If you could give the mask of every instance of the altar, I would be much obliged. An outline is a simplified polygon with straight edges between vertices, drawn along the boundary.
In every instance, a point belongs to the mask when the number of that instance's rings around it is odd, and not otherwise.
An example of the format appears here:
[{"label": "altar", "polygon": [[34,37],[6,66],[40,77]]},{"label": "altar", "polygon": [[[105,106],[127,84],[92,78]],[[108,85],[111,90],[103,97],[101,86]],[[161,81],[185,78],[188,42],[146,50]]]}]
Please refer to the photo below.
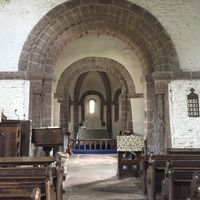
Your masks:
[{"label": "altar", "polygon": [[111,134],[109,133],[108,132],[107,128],[79,128],[78,139],[106,139],[111,138]]}]

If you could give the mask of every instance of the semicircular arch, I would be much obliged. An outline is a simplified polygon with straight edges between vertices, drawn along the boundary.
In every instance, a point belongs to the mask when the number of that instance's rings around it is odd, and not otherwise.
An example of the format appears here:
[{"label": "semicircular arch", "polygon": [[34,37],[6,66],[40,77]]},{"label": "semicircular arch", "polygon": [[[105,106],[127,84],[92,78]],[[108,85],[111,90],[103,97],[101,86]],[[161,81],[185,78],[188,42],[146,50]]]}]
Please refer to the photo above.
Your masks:
[{"label": "semicircular arch", "polygon": [[58,57],[62,49],[72,41],[77,39],[86,35],[102,34],[116,37],[131,46],[140,59],[144,74],[152,73],[155,71],[175,71],[179,70],[178,58],[172,41],[167,32],[156,18],[146,10],[128,1],[115,0],[113,4],[113,0],[101,1],[93,1],[87,0],[83,1],[79,0],[72,0],[62,4],[54,8],[42,18],[30,33],[24,46],[20,57],[19,68],[20,71],[42,71],[47,73],[50,71],[52,72]]},{"label": "semicircular arch", "polygon": [[65,94],[66,96],[69,89],[70,85],[77,76],[79,76],[84,73],[90,71],[100,71],[108,73],[112,75],[119,83],[124,94],[129,94],[129,96],[131,96],[135,94],[135,85],[133,80],[131,76],[127,70],[123,65],[116,61],[109,58],[99,57],[88,57],[79,60],[73,63],[64,70],[59,79],[57,85],[55,97],[58,98],[65,98]]}]

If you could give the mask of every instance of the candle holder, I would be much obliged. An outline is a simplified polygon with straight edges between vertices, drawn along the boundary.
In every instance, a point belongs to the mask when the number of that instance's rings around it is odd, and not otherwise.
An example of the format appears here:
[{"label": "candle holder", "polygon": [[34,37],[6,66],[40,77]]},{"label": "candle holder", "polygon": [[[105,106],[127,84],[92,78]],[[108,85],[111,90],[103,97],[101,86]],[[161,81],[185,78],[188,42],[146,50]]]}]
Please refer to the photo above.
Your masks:
[{"label": "candle holder", "polygon": [[18,117],[18,121],[19,119],[19,115],[17,113],[17,109],[14,110],[16,116]]},{"label": "candle holder", "polygon": [[68,143],[67,148],[65,153],[68,153],[70,155],[74,154],[71,149],[70,144],[70,137],[71,133],[72,132],[68,131],[65,133],[68,138]]}]

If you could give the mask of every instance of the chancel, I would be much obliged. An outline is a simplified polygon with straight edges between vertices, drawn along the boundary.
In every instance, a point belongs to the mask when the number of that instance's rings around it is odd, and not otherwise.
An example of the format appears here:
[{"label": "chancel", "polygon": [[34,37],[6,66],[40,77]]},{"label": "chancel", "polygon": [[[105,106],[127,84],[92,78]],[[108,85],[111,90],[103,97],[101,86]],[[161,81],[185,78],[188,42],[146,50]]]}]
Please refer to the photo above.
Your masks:
[{"label": "chancel", "polygon": [[[0,199],[18,198],[31,199],[43,200],[88,199],[200,199],[199,186],[200,123],[199,108],[200,86],[200,17],[199,13],[200,5],[198,0],[189,1],[145,0],[38,0],[0,0],[0,7],[0,45],[0,156],[4,158],[6,162],[0,161]],[[28,177],[24,179],[18,177],[24,177],[23,165],[26,169]],[[39,181],[37,174],[43,176]],[[64,170],[64,166],[68,166],[68,170]],[[32,166],[26,166],[26,161]],[[51,159],[45,163],[41,161]]]}]

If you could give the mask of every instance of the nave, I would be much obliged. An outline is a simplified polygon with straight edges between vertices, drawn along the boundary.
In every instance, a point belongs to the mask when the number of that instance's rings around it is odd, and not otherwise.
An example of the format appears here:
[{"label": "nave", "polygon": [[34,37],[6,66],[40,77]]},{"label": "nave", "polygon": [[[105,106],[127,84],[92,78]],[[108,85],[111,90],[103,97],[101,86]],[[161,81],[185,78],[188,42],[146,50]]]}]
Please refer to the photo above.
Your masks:
[{"label": "nave", "polygon": [[68,162],[67,167],[68,171],[68,175],[66,179],[63,184],[65,190],[65,194],[63,196],[63,200],[109,200],[113,199],[118,200],[143,200],[148,198],[143,193],[140,187],[140,179],[135,177],[131,178],[127,178],[119,179],[117,176],[117,154],[75,154],[70,156]]}]

